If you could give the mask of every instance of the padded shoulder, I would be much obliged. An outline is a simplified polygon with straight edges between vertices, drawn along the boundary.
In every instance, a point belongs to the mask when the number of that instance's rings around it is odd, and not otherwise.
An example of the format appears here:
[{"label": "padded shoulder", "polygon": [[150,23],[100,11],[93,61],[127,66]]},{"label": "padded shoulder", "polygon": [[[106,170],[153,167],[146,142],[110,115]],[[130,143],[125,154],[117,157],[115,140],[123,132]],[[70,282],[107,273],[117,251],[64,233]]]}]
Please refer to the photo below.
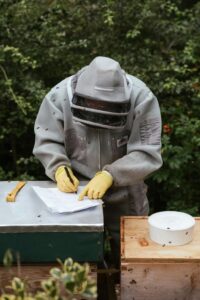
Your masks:
[{"label": "padded shoulder", "polygon": [[135,86],[144,89],[142,88],[147,88],[146,84],[141,80],[138,78],[132,75],[128,74],[127,73],[127,77],[131,79],[133,86]]}]

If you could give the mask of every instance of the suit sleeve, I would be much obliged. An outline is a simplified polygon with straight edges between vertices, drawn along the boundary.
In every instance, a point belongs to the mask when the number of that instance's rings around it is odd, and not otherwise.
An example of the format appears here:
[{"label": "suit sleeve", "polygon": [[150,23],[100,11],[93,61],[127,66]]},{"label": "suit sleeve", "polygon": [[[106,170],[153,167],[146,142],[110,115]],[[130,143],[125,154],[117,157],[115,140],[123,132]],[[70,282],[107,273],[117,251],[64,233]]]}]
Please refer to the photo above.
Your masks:
[{"label": "suit sleeve", "polygon": [[106,170],[112,174],[114,181],[114,186],[127,186],[132,185],[144,179],[153,172],[160,168],[162,166],[161,149],[161,118],[159,105],[157,99],[149,89],[144,89],[136,99],[134,111],[134,118],[130,135],[127,146],[127,154],[121,158],[108,165],[104,166],[103,170]]},{"label": "suit sleeve", "polygon": [[33,153],[40,161],[44,165],[46,175],[53,180],[55,180],[55,172],[58,167],[62,165],[70,165],[69,159],[66,154],[64,143],[64,126],[62,106],[59,103],[59,97],[54,94],[56,93],[50,92],[44,99],[39,110],[35,123],[34,129],[35,133],[35,142],[34,146]]}]

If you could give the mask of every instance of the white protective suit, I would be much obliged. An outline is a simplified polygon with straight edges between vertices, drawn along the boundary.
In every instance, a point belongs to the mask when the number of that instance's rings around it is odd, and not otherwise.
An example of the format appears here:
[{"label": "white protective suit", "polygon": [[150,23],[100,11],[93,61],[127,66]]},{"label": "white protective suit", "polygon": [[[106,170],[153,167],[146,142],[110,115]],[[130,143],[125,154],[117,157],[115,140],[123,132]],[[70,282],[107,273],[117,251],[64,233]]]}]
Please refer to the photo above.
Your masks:
[{"label": "white protective suit", "polygon": [[[123,73],[129,87],[129,95],[130,109],[127,115],[126,123],[123,127],[111,128],[104,128],[97,126],[92,126],[73,117],[72,110],[72,99],[75,92],[77,83],[80,77],[88,67],[85,67],[75,75],[65,79],[58,84],[47,94],[42,103],[35,124],[35,144],[33,152],[36,157],[40,160],[44,167],[48,177],[55,181],[54,175],[58,167],[62,165],[66,165],[71,166],[72,170],[81,176],[90,180],[99,170],[107,170],[113,177],[113,185],[106,193],[103,199],[105,203],[104,216],[105,214],[105,223],[119,247],[119,220],[122,215],[148,215],[148,201],[146,196],[147,188],[143,180],[150,174],[161,167],[162,163],[161,154],[161,143],[160,139],[161,131],[161,119],[158,101],[149,88],[140,80],[133,76]],[[108,65],[110,59],[99,57],[101,65],[103,60]],[[102,90],[99,87],[98,92]]]}]

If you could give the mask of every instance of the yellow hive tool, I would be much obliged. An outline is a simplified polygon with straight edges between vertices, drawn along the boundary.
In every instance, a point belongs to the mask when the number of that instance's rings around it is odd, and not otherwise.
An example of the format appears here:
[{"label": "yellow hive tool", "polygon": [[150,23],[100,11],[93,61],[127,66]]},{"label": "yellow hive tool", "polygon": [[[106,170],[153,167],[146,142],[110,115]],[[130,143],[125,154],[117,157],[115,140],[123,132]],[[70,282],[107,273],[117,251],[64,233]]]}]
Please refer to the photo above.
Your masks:
[{"label": "yellow hive tool", "polygon": [[17,194],[23,187],[26,183],[26,182],[21,181],[19,182],[18,182],[15,188],[7,195],[6,200],[8,202],[15,202],[15,199]]}]

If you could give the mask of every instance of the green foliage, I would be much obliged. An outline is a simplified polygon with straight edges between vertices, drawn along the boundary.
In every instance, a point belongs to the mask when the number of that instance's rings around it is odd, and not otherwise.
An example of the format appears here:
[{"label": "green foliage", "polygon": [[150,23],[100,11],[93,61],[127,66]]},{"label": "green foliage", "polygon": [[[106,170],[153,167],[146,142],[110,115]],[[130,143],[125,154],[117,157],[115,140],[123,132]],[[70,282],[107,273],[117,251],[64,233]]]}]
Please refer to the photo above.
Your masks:
[{"label": "green foliage", "polygon": [[[97,293],[97,288],[95,282],[90,278],[89,273],[90,269],[87,263],[81,265],[69,258],[63,262],[59,260],[61,267],[59,268],[52,268],[50,271],[50,275],[49,279],[41,281],[41,291],[40,289],[35,292],[35,294],[31,293],[27,290],[26,284],[18,277],[14,277],[11,283],[11,287],[12,293],[8,294],[2,294],[0,300],[47,300],[74,300],[83,299],[82,296],[85,299],[96,299]],[[4,255],[8,257],[8,254]]]},{"label": "green foliage", "polygon": [[200,88],[199,74],[200,66],[199,62],[200,44],[199,26],[200,14],[200,1],[174,0],[159,0],[128,1],[108,0],[100,1],[88,0],[84,1],[76,0],[44,0],[40,1],[26,0],[0,0],[0,41],[0,88],[1,92],[0,129],[0,176],[1,180],[16,179],[41,179],[45,179],[43,168],[31,155],[34,141],[33,126],[38,109],[43,97],[50,88],[58,82],[77,71],[83,66],[87,64],[97,55],[109,56],[119,61],[125,70],[145,81],[158,98],[162,112],[163,124],[163,168],[149,179],[151,207],[152,211],[163,209],[175,209],[187,211],[196,215],[200,212],[199,201],[199,190],[200,180],[197,172],[200,166],[199,142]]},{"label": "green foliage", "polygon": [[5,253],[3,259],[3,264],[6,268],[10,268],[12,266],[13,262],[13,257],[12,252],[9,248]]}]

